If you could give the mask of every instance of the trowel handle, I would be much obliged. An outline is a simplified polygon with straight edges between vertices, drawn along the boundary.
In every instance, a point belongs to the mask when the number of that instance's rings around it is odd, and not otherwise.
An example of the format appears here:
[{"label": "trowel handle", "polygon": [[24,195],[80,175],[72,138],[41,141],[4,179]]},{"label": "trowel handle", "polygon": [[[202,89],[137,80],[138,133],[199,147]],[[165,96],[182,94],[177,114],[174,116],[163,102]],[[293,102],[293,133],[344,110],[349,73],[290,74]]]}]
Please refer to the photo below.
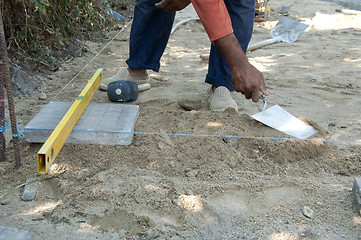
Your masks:
[{"label": "trowel handle", "polygon": [[249,45],[247,51],[252,51],[263,47],[269,45],[282,41],[278,38],[272,38],[270,39],[269,39],[262,41]]}]

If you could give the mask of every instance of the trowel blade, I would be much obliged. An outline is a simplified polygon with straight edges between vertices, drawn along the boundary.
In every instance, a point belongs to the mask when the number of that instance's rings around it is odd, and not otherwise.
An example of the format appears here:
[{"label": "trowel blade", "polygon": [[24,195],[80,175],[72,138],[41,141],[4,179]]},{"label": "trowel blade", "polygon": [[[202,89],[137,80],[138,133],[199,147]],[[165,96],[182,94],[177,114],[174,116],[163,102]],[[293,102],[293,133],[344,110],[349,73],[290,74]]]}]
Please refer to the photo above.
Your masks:
[{"label": "trowel blade", "polygon": [[255,114],[251,116],[251,117],[260,122],[266,125],[284,133],[294,137],[298,139],[306,139],[312,136],[317,133],[316,129],[306,123],[295,117],[278,105],[275,105],[261,112]]}]

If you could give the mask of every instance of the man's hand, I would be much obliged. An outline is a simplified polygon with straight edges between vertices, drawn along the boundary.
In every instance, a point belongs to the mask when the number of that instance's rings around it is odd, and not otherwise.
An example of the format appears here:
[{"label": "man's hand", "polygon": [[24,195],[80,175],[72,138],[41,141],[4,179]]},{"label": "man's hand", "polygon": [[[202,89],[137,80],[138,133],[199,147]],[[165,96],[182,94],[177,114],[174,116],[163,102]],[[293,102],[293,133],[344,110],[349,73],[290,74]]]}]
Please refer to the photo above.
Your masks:
[{"label": "man's hand", "polygon": [[246,99],[252,99],[252,101],[257,102],[259,99],[261,91],[266,97],[268,94],[263,76],[261,72],[248,62],[248,60],[234,34],[233,33],[215,41],[215,44],[218,49],[227,62],[231,70],[231,76],[233,88],[238,92],[240,92],[245,95]]},{"label": "man's hand", "polygon": [[165,11],[170,12],[178,11],[183,9],[191,3],[191,0],[163,0],[160,2],[155,4],[155,8],[156,7]]},{"label": "man's hand", "polygon": [[259,98],[261,92],[267,96],[268,94],[262,73],[247,61],[246,63],[241,63],[232,70],[232,76],[231,76],[233,88],[238,92],[244,94],[246,99],[252,99],[252,101],[257,102]]}]

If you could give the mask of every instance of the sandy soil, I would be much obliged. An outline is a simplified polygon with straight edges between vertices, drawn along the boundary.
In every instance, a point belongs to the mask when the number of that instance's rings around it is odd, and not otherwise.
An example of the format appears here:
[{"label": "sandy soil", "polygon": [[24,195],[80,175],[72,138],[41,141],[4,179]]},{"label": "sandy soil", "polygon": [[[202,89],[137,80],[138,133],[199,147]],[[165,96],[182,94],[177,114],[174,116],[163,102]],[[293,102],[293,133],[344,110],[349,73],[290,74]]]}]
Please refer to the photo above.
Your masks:
[{"label": "sandy soil", "polygon": [[[361,220],[351,191],[354,179],[361,176],[360,155],[361,116],[360,79],[361,73],[361,15],[348,15],[334,12],[340,6],[335,3],[314,1],[293,1],[288,16],[310,25],[295,43],[279,43],[248,53],[250,61],[264,73],[270,93],[268,98],[269,106],[277,104],[295,116],[305,118],[320,131],[316,138],[328,141],[295,141],[280,139],[288,136],[258,123],[249,116],[262,110],[262,104],[249,102],[240,94],[233,95],[239,106],[239,111],[210,112],[207,99],[208,86],[204,82],[208,64],[199,57],[208,53],[210,44],[200,22],[193,20],[179,27],[172,35],[162,61],[161,72],[152,74],[151,89],[141,93],[137,101],[130,103],[140,105],[140,115],[134,131],[161,134],[136,134],[130,146],[114,146],[66,144],[46,176],[36,174],[36,155],[42,144],[21,143],[23,167],[15,170],[11,145],[7,145],[8,161],[0,164],[1,184],[0,195],[29,178],[55,177],[39,182],[39,189],[34,201],[22,202],[20,188],[0,200],[0,225],[31,231],[33,239],[269,239],[361,239]],[[89,52],[84,56],[64,65],[55,73],[44,77],[44,83],[38,93],[16,99],[17,120],[25,126],[106,44],[88,42]],[[54,101],[73,101],[98,68],[103,68],[105,77],[110,76],[123,66],[128,53],[129,26],[111,42],[63,92],[56,97]],[[256,23],[251,43],[270,38],[269,31],[279,21],[281,6],[289,6],[289,0],[272,1],[268,5],[272,10],[269,21]],[[92,101],[110,103],[105,92],[98,91]],[[313,212],[308,218],[303,214],[305,207]],[[38,99],[41,92],[46,93],[47,100]],[[192,13],[179,14],[179,19]],[[193,135],[222,135],[222,137]],[[163,133],[190,135],[176,136]]]}]

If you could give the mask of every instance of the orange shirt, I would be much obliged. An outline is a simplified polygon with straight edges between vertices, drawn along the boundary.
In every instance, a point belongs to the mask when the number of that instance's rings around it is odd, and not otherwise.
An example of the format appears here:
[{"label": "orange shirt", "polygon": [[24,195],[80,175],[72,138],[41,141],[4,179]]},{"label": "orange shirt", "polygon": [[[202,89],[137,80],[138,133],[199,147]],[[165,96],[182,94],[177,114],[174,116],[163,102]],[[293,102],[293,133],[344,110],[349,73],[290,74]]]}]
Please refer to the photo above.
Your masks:
[{"label": "orange shirt", "polygon": [[208,35],[211,42],[226,36],[234,32],[233,30],[230,17],[224,2],[223,0],[191,0],[192,3]]}]

